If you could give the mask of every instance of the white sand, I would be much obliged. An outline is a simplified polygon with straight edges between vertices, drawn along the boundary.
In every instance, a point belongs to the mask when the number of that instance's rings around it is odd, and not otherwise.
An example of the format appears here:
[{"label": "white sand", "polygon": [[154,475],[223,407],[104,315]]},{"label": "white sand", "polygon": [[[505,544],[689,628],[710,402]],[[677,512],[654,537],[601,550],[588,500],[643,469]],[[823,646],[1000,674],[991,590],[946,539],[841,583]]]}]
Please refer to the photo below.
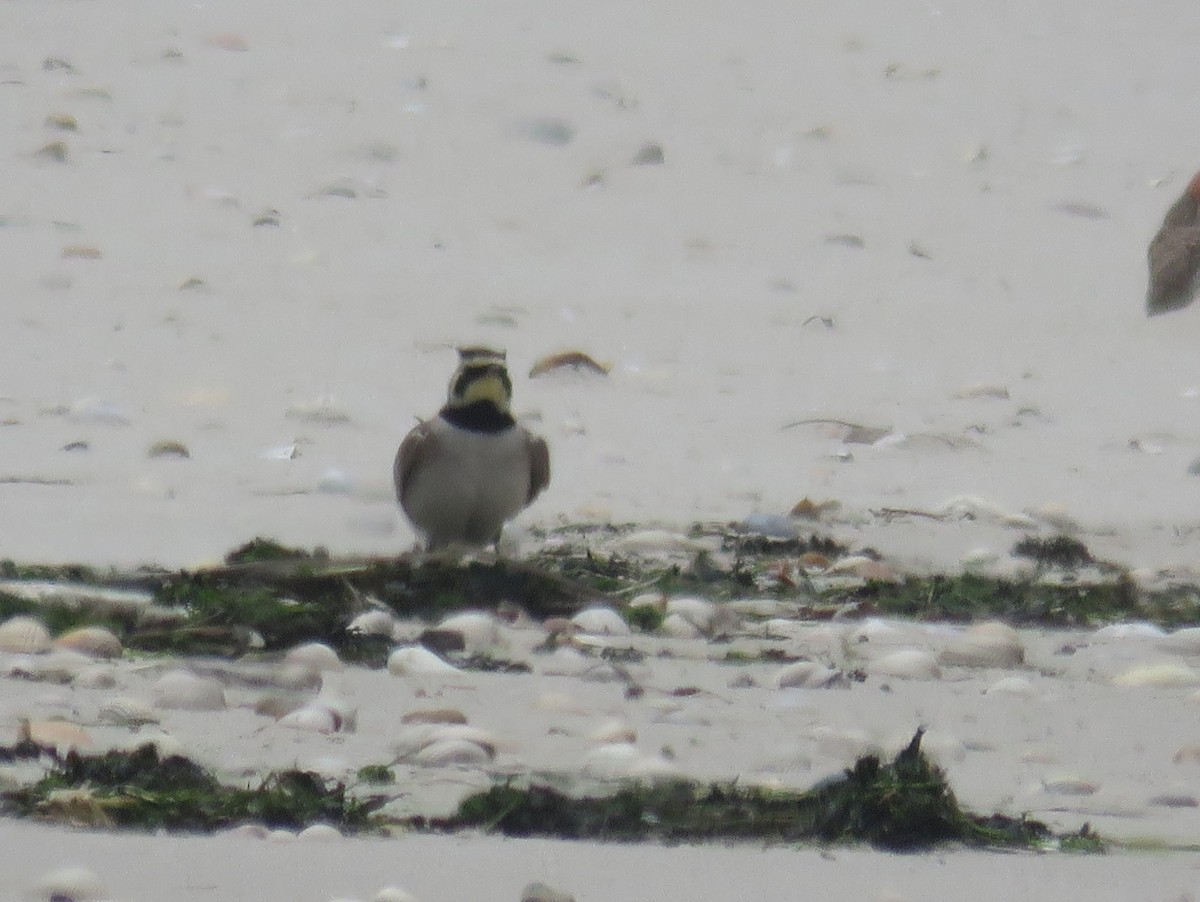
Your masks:
[{"label": "white sand", "polygon": [[[0,558],[180,565],[212,558],[256,534],[347,553],[392,552],[413,542],[391,501],[390,456],[414,418],[437,410],[458,342],[481,340],[506,347],[518,378],[542,354],[577,347],[614,364],[609,379],[517,379],[517,406],[553,441],[554,484],[522,521],[546,524],[587,519],[668,523],[785,512],[802,497],[841,502],[834,534],[909,564],[950,567],[981,547],[1003,558],[1020,535],[998,516],[1033,511],[1046,532],[1069,523],[1094,552],[1136,567],[1192,567],[1197,556],[1200,479],[1185,472],[1200,452],[1200,311],[1144,319],[1144,246],[1196,164],[1194,7],[1184,0],[1140,8],[1116,2],[882,2],[824,5],[653,2],[257,4],[13,0],[0,9],[1,233],[5,272],[0,328]],[[824,896],[907,898],[987,893],[988,875],[1033,874],[1025,898],[1061,898],[1086,879],[1089,897],[1175,898],[1187,885],[1156,859],[890,858],[847,852],[828,864],[811,853],[615,849],[434,839],[401,843],[395,856],[443,843],[471,859],[504,861],[510,885],[455,870],[448,886],[401,873],[423,899],[512,898],[542,860],[568,861],[579,898],[646,898],[662,874],[703,883],[680,896],[730,898],[738,889],[709,883],[684,857],[704,854],[759,896],[791,894],[796,874],[820,870]],[[174,889],[139,891],[103,866],[118,897],[186,898],[171,861],[210,862],[222,840],[153,840],[174,851],[144,862],[145,840],[53,834],[68,854],[78,843],[137,857]],[[237,898],[224,880],[278,880],[276,898],[321,898],[336,886],[308,850],[272,867],[247,865],[187,898]],[[871,447],[789,422],[817,416],[893,429],[893,437]],[[964,495],[976,519],[881,518],[880,508],[932,511]],[[186,443],[189,460],[147,459],[147,446],[165,438]],[[327,853],[338,861],[372,861],[376,843],[340,843]],[[1111,693],[1079,717],[1102,720],[1128,700]],[[646,141],[662,144],[665,165],[630,165]],[[574,131],[561,147],[540,141],[560,119]],[[4,829],[49,854],[40,829]],[[296,442],[296,460],[262,460],[262,452]],[[45,128],[51,114],[75,116],[77,133]],[[68,145],[65,164],[36,153],[56,139]],[[335,888],[367,895],[384,872]],[[1007,391],[1008,398],[956,397],[978,386]],[[63,258],[70,246],[97,249],[100,259]],[[278,211],[279,227],[251,225],[268,208]],[[345,414],[346,422],[314,422],[312,410]],[[627,855],[646,868],[610,866]]]}]

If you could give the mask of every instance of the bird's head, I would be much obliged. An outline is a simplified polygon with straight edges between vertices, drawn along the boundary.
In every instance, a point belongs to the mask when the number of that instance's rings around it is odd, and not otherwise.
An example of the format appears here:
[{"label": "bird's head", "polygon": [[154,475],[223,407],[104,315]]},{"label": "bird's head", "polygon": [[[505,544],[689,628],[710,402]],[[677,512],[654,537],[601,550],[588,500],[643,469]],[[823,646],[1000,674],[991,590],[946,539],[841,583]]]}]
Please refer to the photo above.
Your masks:
[{"label": "bird's head", "polygon": [[460,363],[450,381],[447,404],[451,408],[463,408],[477,404],[487,404],[504,413],[509,413],[512,396],[512,383],[507,369],[505,352],[483,347],[459,347]]}]

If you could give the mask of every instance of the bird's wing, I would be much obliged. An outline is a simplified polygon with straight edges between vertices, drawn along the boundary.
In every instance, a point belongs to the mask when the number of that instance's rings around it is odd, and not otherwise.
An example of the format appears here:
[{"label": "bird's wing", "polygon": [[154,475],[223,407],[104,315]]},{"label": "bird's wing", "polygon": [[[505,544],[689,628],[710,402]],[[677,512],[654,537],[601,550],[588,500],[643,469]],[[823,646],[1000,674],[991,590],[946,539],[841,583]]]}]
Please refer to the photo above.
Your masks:
[{"label": "bird's wing", "polygon": [[438,444],[438,438],[429,421],[425,421],[412,429],[406,436],[399,447],[394,464],[394,480],[397,499],[403,507],[405,492],[413,474],[434,452]]},{"label": "bird's wing", "polygon": [[531,434],[528,437],[528,446],[530,454],[530,479],[529,490],[526,503],[530,503],[548,486],[550,479],[550,463],[548,445],[542,437]]},{"label": "bird's wing", "polygon": [[1191,301],[1191,297],[1183,297],[1192,284],[1200,265],[1200,225],[1161,230],[1150,244],[1148,252],[1149,281],[1148,306],[1151,312],[1159,312],[1184,306]]}]

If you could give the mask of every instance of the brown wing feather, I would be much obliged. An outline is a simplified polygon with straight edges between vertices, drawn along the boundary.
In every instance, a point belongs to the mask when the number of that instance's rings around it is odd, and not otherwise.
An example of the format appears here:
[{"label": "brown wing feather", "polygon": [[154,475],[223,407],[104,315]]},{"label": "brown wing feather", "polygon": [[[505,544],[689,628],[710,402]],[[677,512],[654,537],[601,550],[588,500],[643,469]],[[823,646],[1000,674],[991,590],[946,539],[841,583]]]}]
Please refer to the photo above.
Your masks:
[{"label": "brown wing feather", "polygon": [[394,481],[397,500],[404,506],[404,496],[408,485],[414,472],[429,456],[435,450],[437,439],[428,422],[422,422],[408,433],[402,442],[397,452],[394,464]]},{"label": "brown wing feather", "polygon": [[548,445],[542,437],[531,434],[528,437],[528,446],[530,454],[530,484],[526,504],[530,503],[548,486],[550,479],[550,463]]},{"label": "brown wing feather", "polygon": [[1192,300],[1192,291],[1197,272],[1200,267],[1200,226],[1163,228],[1151,243],[1148,251],[1149,287],[1147,298],[1147,309],[1151,315],[1187,306]]}]

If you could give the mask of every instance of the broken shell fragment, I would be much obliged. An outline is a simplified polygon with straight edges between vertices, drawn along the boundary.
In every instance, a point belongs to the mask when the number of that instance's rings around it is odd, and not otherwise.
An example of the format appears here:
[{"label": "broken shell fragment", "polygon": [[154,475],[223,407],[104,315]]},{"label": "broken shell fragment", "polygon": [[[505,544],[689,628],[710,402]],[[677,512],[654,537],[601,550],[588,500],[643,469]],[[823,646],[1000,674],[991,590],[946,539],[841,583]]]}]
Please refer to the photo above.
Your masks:
[{"label": "broken shell fragment", "polygon": [[545,356],[536,361],[529,373],[529,378],[535,378],[555,372],[569,369],[578,373],[605,376],[610,372],[612,366],[598,362],[590,356],[583,352],[573,350]]}]

